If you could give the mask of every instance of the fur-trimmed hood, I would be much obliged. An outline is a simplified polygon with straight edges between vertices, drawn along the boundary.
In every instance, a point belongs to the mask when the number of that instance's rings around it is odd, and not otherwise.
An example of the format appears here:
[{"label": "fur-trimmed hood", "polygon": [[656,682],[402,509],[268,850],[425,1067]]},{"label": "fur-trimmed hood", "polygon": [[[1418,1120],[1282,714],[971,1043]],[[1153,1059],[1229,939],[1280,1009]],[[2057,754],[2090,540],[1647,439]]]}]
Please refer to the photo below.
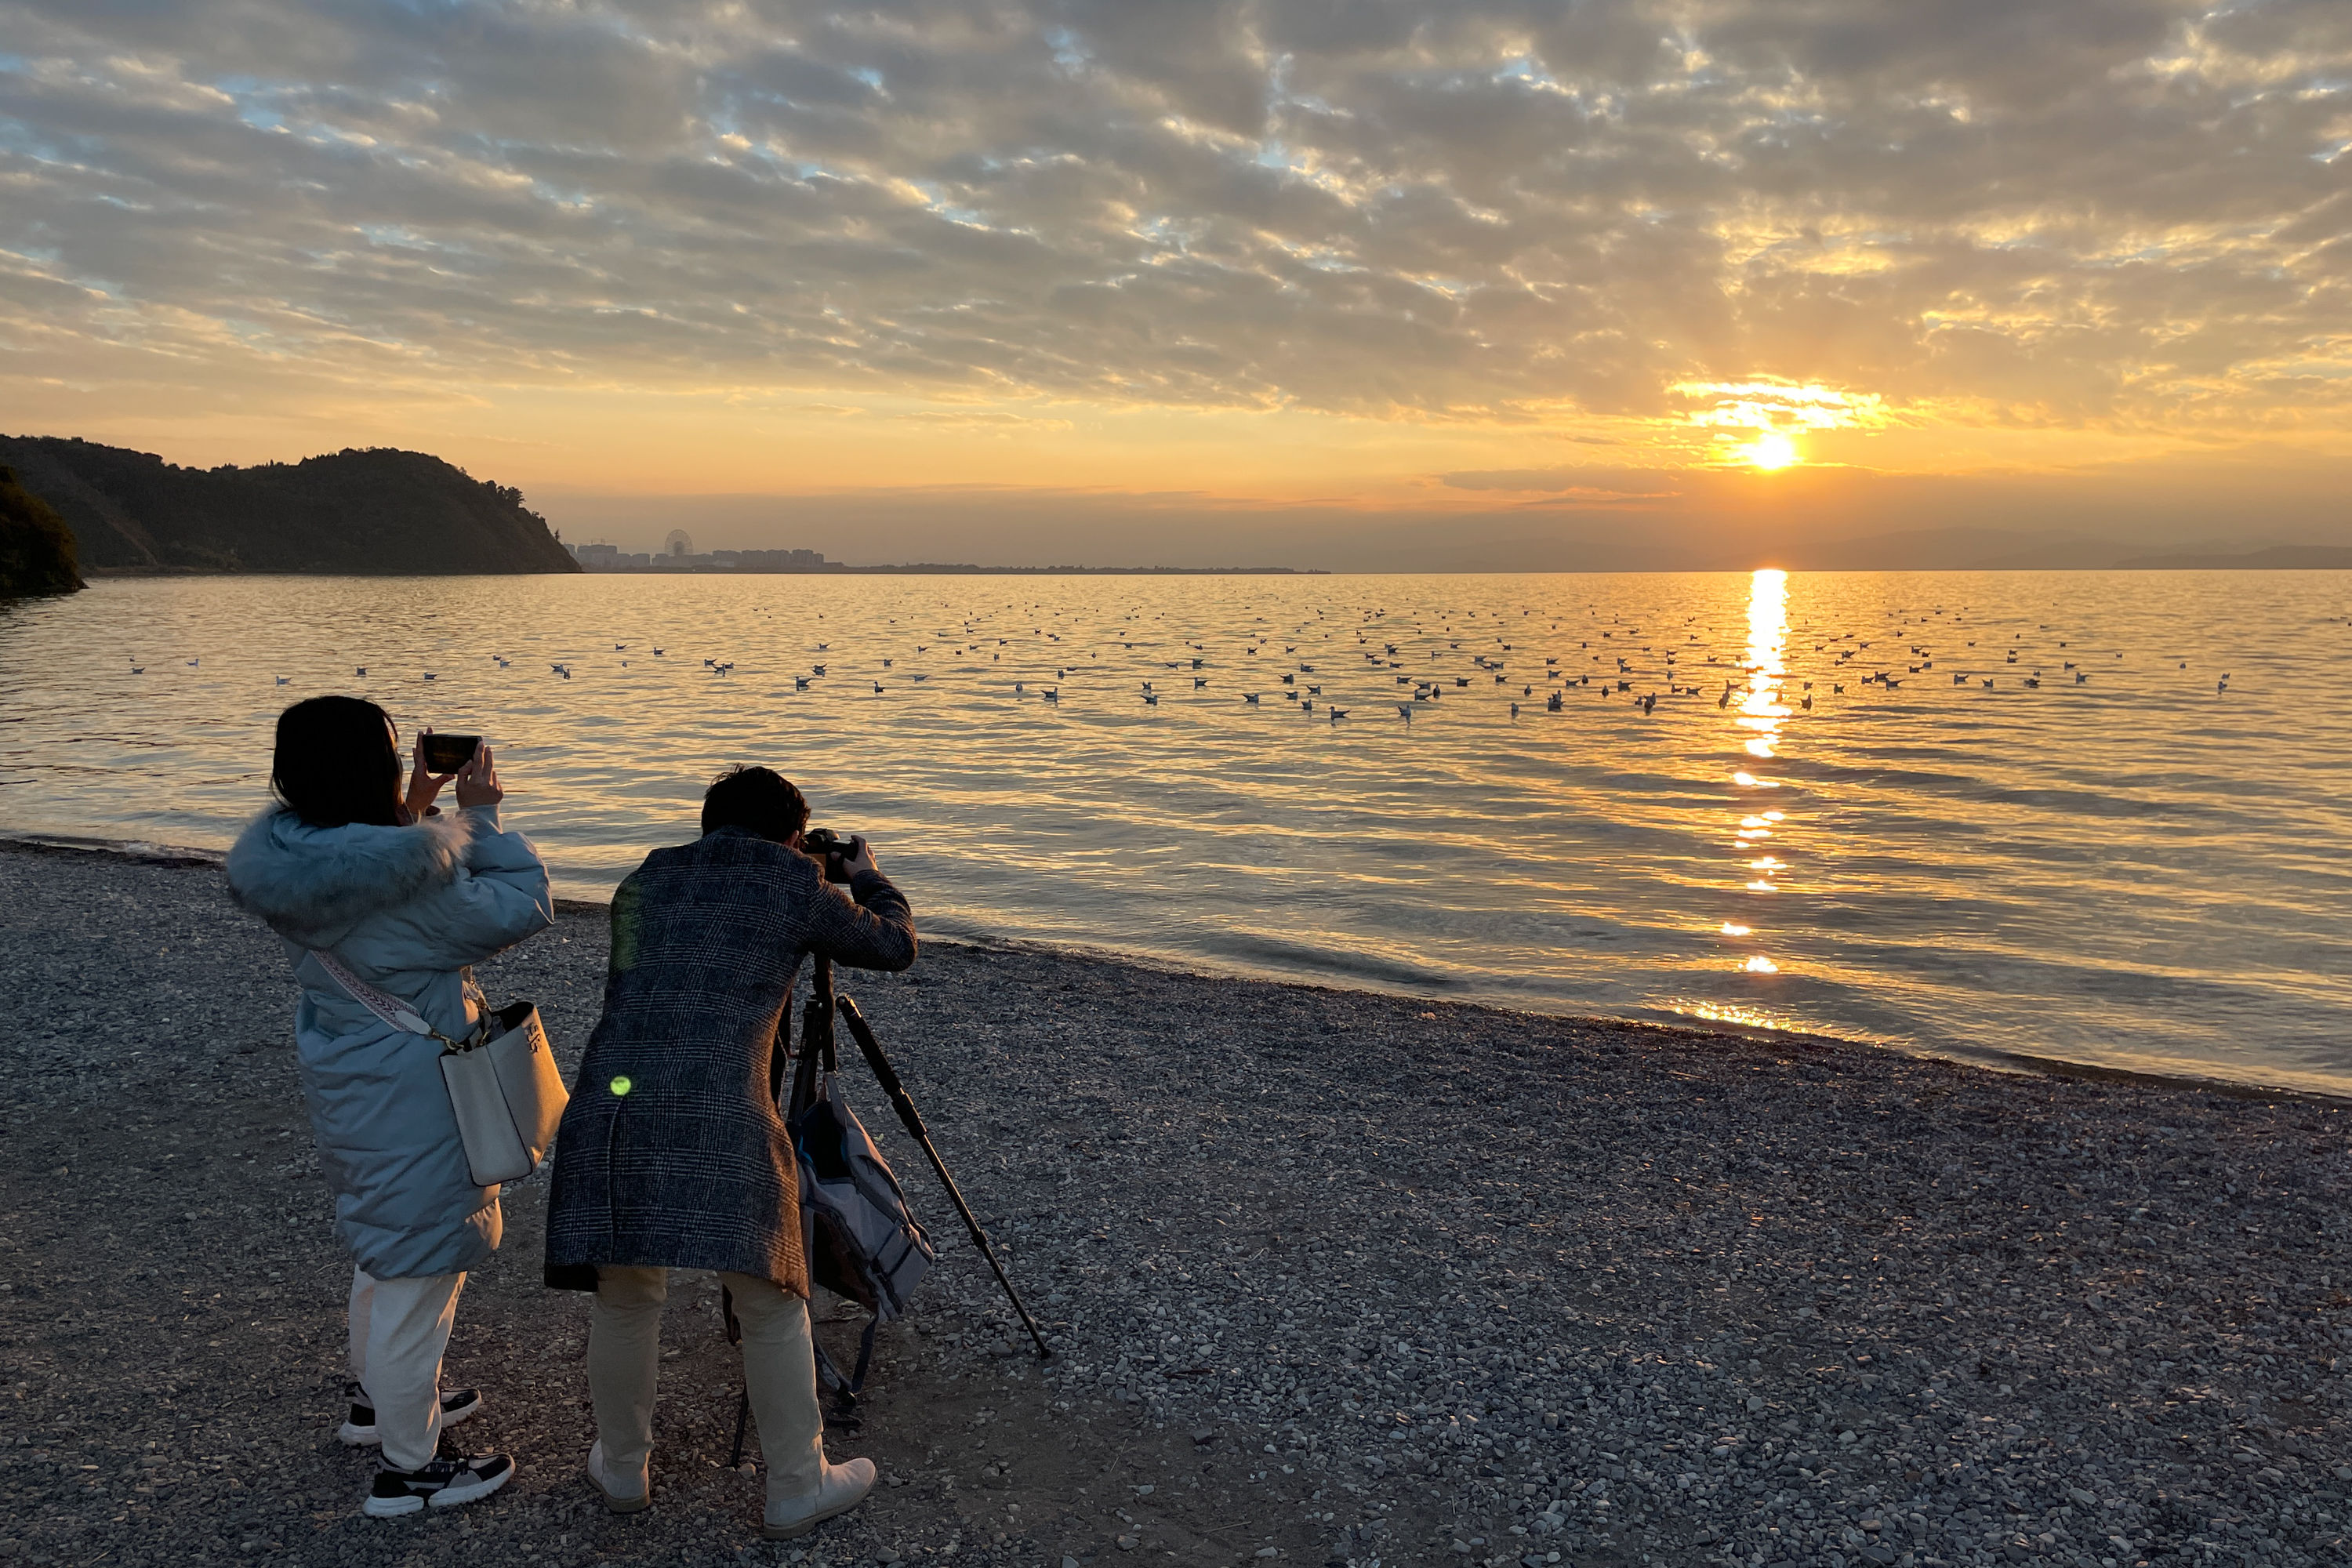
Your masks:
[{"label": "fur-trimmed hood", "polygon": [[369,914],[403,904],[453,881],[465,863],[477,813],[460,812],[432,816],[413,826],[393,827],[357,824],[326,829],[310,826],[291,811],[278,805],[265,811],[244,830],[225,861],[227,887],[235,902],[301,947],[331,947]]}]

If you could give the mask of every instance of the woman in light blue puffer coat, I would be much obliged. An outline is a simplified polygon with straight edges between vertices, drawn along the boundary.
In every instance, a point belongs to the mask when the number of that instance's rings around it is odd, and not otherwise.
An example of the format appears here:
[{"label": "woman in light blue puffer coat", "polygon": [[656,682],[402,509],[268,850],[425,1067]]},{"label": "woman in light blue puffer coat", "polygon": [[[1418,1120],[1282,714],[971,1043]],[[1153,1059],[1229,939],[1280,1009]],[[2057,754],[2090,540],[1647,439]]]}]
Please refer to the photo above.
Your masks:
[{"label": "woman in light blue puffer coat", "polygon": [[[485,1262],[501,1239],[498,1190],[474,1184],[438,1063],[441,1043],[383,1024],[339,984],[314,955],[328,951],[360,979],[408,1004],[441,1034],[464,1040],[479,1016],[466,969],[553,923],[548,872],[528,839],[499,828],[500,789],[487,745],[455,775],[427,773],[421,746],[404,796],[395,728],[377,705],[350,697],[320,697],[293,705],[278,720],[272,783],[279,803],[253,821],[229,854],[226,869],[232,898],[285,938],[301,991],[295,1016],[299,1074],[342,1237],[356,1259],[349,1320],[353,1405],[341,1436],[354,1445],[381,1441],[383,1461],[363,1510],[381,1517],[471,1501],[498,1490],[514,1473],[510,1455],[461,1456],[441,1439],[441,1430],[480,1408],[476,1390],[439,1390],[440,1367],[466,1273]],[[459,810],[442,816],[432,802],[454,781]]]}]

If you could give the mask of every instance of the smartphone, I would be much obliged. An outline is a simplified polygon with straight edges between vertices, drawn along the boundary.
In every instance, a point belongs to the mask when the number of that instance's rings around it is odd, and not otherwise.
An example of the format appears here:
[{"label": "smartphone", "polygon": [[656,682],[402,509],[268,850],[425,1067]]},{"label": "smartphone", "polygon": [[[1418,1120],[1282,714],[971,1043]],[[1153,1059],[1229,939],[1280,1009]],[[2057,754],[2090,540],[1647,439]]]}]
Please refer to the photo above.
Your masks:
[{"label": "smartphone", "polygon": [[436,774],[454,773],[464,767],[474,756],[482,741],[478,735],[431,732],[421,737],[423,755],[427,772]]}]

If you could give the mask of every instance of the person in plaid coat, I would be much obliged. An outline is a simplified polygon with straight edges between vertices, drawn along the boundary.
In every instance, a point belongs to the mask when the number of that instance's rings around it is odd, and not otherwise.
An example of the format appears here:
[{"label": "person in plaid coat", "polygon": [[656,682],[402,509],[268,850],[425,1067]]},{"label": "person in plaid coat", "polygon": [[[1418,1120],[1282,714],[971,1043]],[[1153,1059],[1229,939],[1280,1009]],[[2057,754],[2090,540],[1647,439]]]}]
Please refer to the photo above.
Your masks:
[{"label": "person in plaid coat", "polygon": [[907,900],[880,872],[864,840],[825,867],[798,850],[809,810],[798,789],[767,768],[738,768],[716,781],[706,796],[698,841],[652,852],[614,894],[606,998],[556,1140],[548,1218],[546,1277],[551,1287],[594,1289],[587,1369],[599,1434],[586,1464],[609,1509],[627,1512],[646,1506],[659,1322],[669,1268],[715,1269],[730,1289],[742,1327],[745,1373],[770,1478],[763,1535],[787,1539],[857,1503],[873,1484],[872,1461],[825,1462],[806,1306],[808,1289],[793,1146],[770,1089],[770,1064],[803,958],[818,952],[843,965],[898,972],[914,963],[917,939]]}]

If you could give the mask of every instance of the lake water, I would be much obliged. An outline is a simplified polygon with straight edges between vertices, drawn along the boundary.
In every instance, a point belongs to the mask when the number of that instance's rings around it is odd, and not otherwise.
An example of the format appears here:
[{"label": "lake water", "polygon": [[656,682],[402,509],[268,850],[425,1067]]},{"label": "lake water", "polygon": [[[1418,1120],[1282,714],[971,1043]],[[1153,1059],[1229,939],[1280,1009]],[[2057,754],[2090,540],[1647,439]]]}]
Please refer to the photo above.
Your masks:
[{"label": "lake water", "polygon": [[283,703],[325,690],[372,696],[401,721],[490,735],[509,792],[507,821],[535,837],[568,893],[604,894],[651,847],[693,837],[700,786],[730,763],[768,762],[803,785],[821,825],[867,833],[930,935],[1077,944],[1205,968],[1545,1009],[1790,1028],[1960,1055],[2011,1054],[2328,1089],[2352,1089],[2346,799],[2352,728],[2335,699],[2352,644],[2352,576],[2332,574],[1753,574],[1090,578],[779,576],[109,581],[74,597],[0,608],[0,828],[221,847],[264,800],[272,721]]}]

